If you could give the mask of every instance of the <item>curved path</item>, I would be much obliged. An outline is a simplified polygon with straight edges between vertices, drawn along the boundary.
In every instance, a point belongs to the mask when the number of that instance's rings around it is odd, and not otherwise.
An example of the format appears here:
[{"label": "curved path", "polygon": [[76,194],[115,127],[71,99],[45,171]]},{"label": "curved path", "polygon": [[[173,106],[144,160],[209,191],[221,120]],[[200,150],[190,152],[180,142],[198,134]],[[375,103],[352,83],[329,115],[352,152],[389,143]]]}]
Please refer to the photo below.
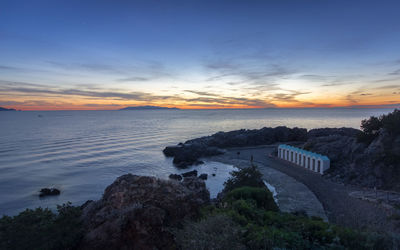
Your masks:
[{"label": "curved path", "polygon": [[[269,156],[273,151],[276,146],[266,146],[239,148],[233,148],[228,150],[226,154],[220,156],[212,157],[212,160],[235,164],[235,162],[241,162],[241,164],[250,164],[251,155],[253,157],[253,161],[257,166],[258,164],[266,179],[270,178],[264,173],[268,173],[267,168],[276,170],[289,176],[308,187],[320,202],[323,207],[330,222],[340,225],[360,229],[389,232],[400,232],[400,222],[391,218],[393,214],[397,212],[395,209],[385,208],[381,205],[362,200],[349,196],[349,193],[358,190],[356,188],[335,183],[322,177],[321,175],[307,170],[303,168]],[[285,182],[280,184],[287,190],[293,189],[288,187],[289,183]],[[266,180],[273,185],[271,180]],[[303,199],[300,195],[297,199]],[[275,183],[280,182],[278,179]],[[236,154],[240,151],[240,155]]]}]

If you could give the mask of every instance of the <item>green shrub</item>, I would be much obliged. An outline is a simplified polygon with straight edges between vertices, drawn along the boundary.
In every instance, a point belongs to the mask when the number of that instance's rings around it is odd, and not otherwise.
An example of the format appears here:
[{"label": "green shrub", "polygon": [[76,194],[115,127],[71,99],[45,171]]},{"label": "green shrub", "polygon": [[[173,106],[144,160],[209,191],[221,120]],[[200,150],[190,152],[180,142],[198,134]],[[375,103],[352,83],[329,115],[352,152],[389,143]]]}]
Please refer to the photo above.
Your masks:
[{"label": "green shrub", "polygon": [[259,171],[255,165],[251,165],[250,167],[241,169],[231,172],[232,177],[229,178],[224,184],[224,192],[228,192],[233,190],[233,189],[245,186],[254,187],[264,187],[264,184],[262,180],[262,175]]},{"label": "green shrub", "polygon": [[261,208],[265,210],[275,211],[279,210],[277,205],[274,200],[272,194],[267,188],[263,188],[251,187],[246,186],[244,187],[236,188],[228,193],[225,198],[226,201],[230,201],[242,199],[245,200],[254,200],[258,208]]},{"label": "green shrub", "polygon": [[372,116],[368,119],[362,120],[361,125],[362,132],[358,136],[358,141],[363,143],[369,144],[378,136],[378,132],[382,127],[391,134],[394,135],[400,135],[400,110],[396,109],[394,111],[386,115],[381,115],[380,117],[376,117]]},{"label": "green shrub", "polygon": [[81,210],[79,207],[72,207],[69,203],[58,207],[58,214],[53,213],[52,211],[48,209],[36,208],[35,210],[27,209],[15,217],[4,216],[0,220],[0,249],[72,249],[76,247],[80,240],[83,234],[80,218]]},{"label": "green shrub", "polygon": [[184,225],[182,229],[175,230],[176,242],[181,249],[197,249],[201,250],[206,249],[245,249],[241,242],[241,228],[229,217],[223,214],[219,214],[207,217],[202,220],[197,222],[187,221]]}]

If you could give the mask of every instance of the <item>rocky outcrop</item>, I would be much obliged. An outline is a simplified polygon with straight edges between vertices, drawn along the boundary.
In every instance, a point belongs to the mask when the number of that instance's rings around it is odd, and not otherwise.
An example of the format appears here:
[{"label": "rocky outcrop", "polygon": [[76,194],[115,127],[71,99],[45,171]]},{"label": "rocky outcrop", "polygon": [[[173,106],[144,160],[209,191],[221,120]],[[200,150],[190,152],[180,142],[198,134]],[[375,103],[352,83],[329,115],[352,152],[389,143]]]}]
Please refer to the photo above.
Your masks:
[{"label": "rocky outcrop", "polygon": [[289,128],[281,126],[282,127],[270,128],[266,128],[251,130],[245,130],[245,129],[227,132],[219,132],[210,136],[203,137],[187,141],[185,143],[181,143],[176,146],[169,146],[164,149],[163,152],[167,157],[174,157],[173,161],[174,165],[180,168],[185,168],[191,165],[201,164],[202,162],[198,158],[217,155],[225,153],[224,148],[246,146],[254,146],[274,143],[276,142],[299,141],[306,141],[307,137],[307,130],[302,128]]},{"label": "rocky outcrop", "polygon": [[193,170],[193,171],[186,172],[181,175],[184,177],[197,177],[198,172],[197,170]]},{"label": "rocky outcrop", "polygon": [[191,143],[180,144],[177,146],[169,146],[164,149],[163,152],[166,156],[170,157],[174,157],[173,162],[174,165],[179,168],[185,168],[189,166],[194,165],[202,164],[203,162],[198,159],[202,157],[212,156],[222,154],[225,152],[223,150],[216,147],[209,146],[203,143],[199,142],[195,142]]},{"label": "rocky outcrop", "polygon": [[202,173],[204,174],[201,174],[197,177],[204,180],[206,180],[208,179],[208,174]]},{"label": "rocky outcrop", "polygon": [[204,181],[196,177],[191,177],[185,178],[183,182],[161,180],[154,177],[150,177],[127,174],[117,178],[115,182],[106,188],[105,192],[101,200],[87,203],[83,209],[82,219],[86,232],[80,248],[83,249],[173,249],[175,245],[173,236],[169,229],[181,223],[183,219],[196,217],[200,206],[209,202],[210,197],[205,185]]},{"label": "rocky outcrop", "polygon": [[178,174],[171,174],[170,173],[169,178],[174,180],[181,181],[182,180],[182,176]]},{"label": "rocky outcrop", "polygon": [[400,136],[394,136],[384,129],[380,129],[376,138],[369,144],[358,142],[357,137],[358,133],[346,133],[348,134],[341,133],[329,135],[312,136],[303,146],[304,149],[328,156],[331,161],[331,167],[326,176],[340,182],[373,188],[390,189],[400,190],[400,183],[398,180],[400,176]]}]

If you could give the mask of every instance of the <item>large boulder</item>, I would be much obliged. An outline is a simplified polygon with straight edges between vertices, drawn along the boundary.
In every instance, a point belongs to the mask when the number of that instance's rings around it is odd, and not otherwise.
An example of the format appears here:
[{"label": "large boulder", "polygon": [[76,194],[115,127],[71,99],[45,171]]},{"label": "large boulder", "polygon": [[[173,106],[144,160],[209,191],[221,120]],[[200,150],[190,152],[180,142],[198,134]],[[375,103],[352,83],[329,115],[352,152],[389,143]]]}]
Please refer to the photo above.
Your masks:
[{"label": "large boulder", "polygon": [[202,143],[198,142],[190,143],[181,144],[177,146],[172,146],[166,147],[163,151],[165,155],[170,157],[174,157],[173,162],[174,165],[179,168],[185,168],[189,166],[194,165],[202,164],[203,162],[199,160],[199,158],[209,156],[219,155],[225,152],[221,149],[216,147],[208,146]]},{"label": "large boulder", "polygon": [[209,202],[209,193],[205,185],[204,181],[196,177],[188,178],[181,182],[162,180],[152,177],[140,176],[128,174],[117,178],[115,182],[106,188],[105,192],[101,200],[94,202],[89,202],[83,209],[82,218],[86,232],[81,245],[81,249],[172,249],[175,247],[174,238],[169,229],[178,225],[186,218],[192,218],[197,216],[199,207]]}]

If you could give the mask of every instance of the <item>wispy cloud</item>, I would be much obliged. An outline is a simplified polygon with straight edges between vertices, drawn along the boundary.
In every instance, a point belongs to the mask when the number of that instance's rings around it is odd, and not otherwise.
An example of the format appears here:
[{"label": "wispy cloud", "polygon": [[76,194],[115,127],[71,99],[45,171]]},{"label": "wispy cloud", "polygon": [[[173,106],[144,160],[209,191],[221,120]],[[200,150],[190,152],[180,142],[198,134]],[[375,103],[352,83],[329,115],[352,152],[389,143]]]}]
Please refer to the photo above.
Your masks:
[{"label": "wispy cloud", "polygon": [[394,71],[389,73],[389,75],[400,75],[400,69],[398,69]]},{"label": "wispy cloud", "polygon": [[376,89],[382,90],[389,89],[400,89],[400,84],[395,84],[393,85],[387,85],[375,87],[373,88]]},{"label": "wispy cloud", "polygon": [[201,96],[220,96],[220,95],[208,92],[202,91],[189,90],[185,90],[185,92],[187,92],[195,94]]},{"label": "wispy cloud", "polygon": [[[277,93],[271,96],[274,101],[293,102],[302,102],[298,100],[297,101],[296,97],[302,95],[311,93],[310,92],[292,91],[287,92],[289,93]],[[311,103],[310,103],[308,104],[313,104]]]},{"label": "wispy cloud", "polygon": [[[87,89],[64,89],[55,87],[31,84],[19,83],[0,85],[0,91],[7,96],[14,96],[21,95],[26,98],[30,96],[43,99],[50,98],[62,98],[74,96],[74,97],[78,97],[82,100],[99,100],[131,102],[131,101],[149,104],[159,102],[167,102],[174,103],[178,102],[184,106],[192,106],[203,107],[218,106],[230,107],[234,106],[253,107],[274,107],[276,106],[269,101],[261,98],[253,98],[222,96],[217,94],[192,90],[188,90],[186,91],[200,96],[195,98],[188,98],[177,94],[171,95],[157,95],[149,93],[141,92],[112,91],[104,89],[89,90]],[[12,102],[12,100],[1,100],[8,105],[21,105],[26,106],[28,105],[37,106],[41,103],[27,102]],[[85,103],[84,106],[89,107],[105,107],[111,104],[97,104]],[[40,104],[49,106],[52,102],[46,101]],[[116,106],[121,104],[112,104]]]},{"label": "wispy cloud", "polygon": [[122,82],[142,82],[150,80],[150,78],[146,77],[141,77],[135,76],[137,77],[129,77],[125,78],[117,79],[117,81]]}]

